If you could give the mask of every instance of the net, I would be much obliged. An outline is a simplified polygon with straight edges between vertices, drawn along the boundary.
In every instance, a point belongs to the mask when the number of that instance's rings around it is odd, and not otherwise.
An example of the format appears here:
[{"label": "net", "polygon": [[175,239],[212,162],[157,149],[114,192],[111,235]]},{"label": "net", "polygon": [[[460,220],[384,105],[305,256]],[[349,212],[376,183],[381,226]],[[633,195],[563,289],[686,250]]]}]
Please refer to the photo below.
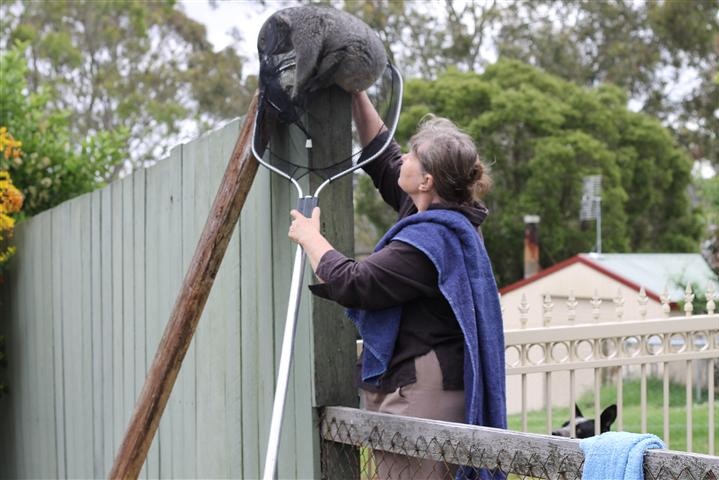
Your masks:
[{"label": "net", "polygon": [[[292,98],[295,64],[293,54],[276,56],[270,61],[263,62],[260,71],[260,104],[255,121],[253,140],[253,152],[260,163],[266,167],[290,180],[299,188],[296,181],[310,174],[316,175],[324,181],[320,187],[357,169],[373,160],[386,148],[394,134],[398,122],[402,95],[402,80],[398,71],[393,65],[388,64],[381,75],[367,91],[368,96],[389,132],[386,143],[371,152],[365,150],[360,143],[354,124],[352,128],[352,150],[350,155],[318,168],[311,166],[309,160],[311,156],[299,151],[297,144],[309,149],[314,142],[307,126],[312,122],[311,113],[307,107],[312,101],[313,94],[297,99]],[[273,149],[273,136],[277,130],[277,124],[293,124],[298,128],[290,130],[290,135],[302,137],[289,142],[296,149],[288,154],[286,150]]]}]

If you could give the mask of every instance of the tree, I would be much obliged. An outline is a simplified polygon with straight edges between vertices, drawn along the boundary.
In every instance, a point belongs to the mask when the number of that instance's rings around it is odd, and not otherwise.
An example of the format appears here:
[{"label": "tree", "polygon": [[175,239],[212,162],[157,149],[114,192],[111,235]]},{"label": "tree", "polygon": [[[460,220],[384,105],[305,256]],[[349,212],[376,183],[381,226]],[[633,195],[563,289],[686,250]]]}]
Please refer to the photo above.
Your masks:
[{"label": "tree", "polygon": [[104,180],[126,157],[127,132],[123,130],[115,131],[104,131],[86,137],[76,144],[69,127],[69,114],[51,107],[52,92],[46,87],[35,93],[28,93],[26,65],[22,53],[25,47],[21,45],[0,55],[0,127],[22,145],[22,155],[0,156],[0,170],[8,171],[16,186],[21,189],[25,198],[24,214],[33,215],[75,196],[92,190],[104,184]]},{"label": "tree", "polygon": [[516,61],[500,61],[481,74],[451,71],[431,81],[413,80],[406,83],[404,114],[398,130],[398,140],[402,143],[408,139],[420,118],[429,112],[450,118],[474,137],[484,159],[493,168],[495,186],[487,199],[490,215],[484,227],[485,239],[500,284],[507,284],[522,277],[523,219],[524,214],[540,214],[541,264],[546,267],[577,253],[591,251],[595,237],[593,223],[579,222],[582,176],[602,174],[603,247],[605,251],[696,251],[701,230],[698,213],[692,209],[687,192],[691,179],[691,160],[677,145],[670,132],[649,116],[626,109],[627,98],[619,88],[607,85],[592,89],[583,88]]},{"label": "tree", "polygon": [[469,72],[480,72],[497,57],[520,60],[581,85],[593,86],[609,82],[626,90],[634,103],[644,112],[658,117],[671,129],[695,159],[707,159],[719,166],[719,147],[715,132],[719,130],[719,121],[714,113],[719,103],[719,88],[713,80],[719,65],[719,3],[715,0],[649,0],[630,2],[623,0],[564,2],[519,0],[470,2],[444,1],[443,8],[422,2],[353,0],[330,2],[360,17],[377,30],[392,52],[394,60],[407,77],[416,76],[432,80],[450,67]]},{"label": "tree", "polygon": [[[1,24],[0,38],[6,47],[18,40],[25,42],[24,55],[28,62],[28,89],[33,93],[45,85],[58,94],[48,99],[48,106],[68,113],[68,122],[73,138],[77,139],[100,132],[116,131],[124,127],[129,133],[129,149],[133,166],[161,158],[169,148],[179,142],[181,130],[187,130],[192,124],[198,130],[245,113],[251,93],[242,77],[243,59],[231,48],[215,53],[207,40],[205,27],[189,18],[176,7],[174,0],[147,2],[136,0],[97,2],[89,0],[55,0],[50,8],[42,2],[3,2],[0,13],[7,20]],[[122,169],[120,164],[109,174],[114,179]]]},{"label": "tree", "polygon": [[704,214],[703,218],[706,231],[709,233],[702,246],[704,256],[715,271],[719,274],[719,174],[709,178],[699,178],[695,180],[697,190],[697,196],[701,203],[702,210]]},{"label": "tree", "polygon": [[513,8],[516,14],[505,16],[497,41],[499,57],[519,59],[581,85],[594,86],[608,82],[623,88],[642,111],[660,118],[676,135],[696,160],[707,159],[719,166],[719,149],[716,136],[718,121],[714,113],[719,103],[719,92],[712,80],[719,64],[719,4],[714,0],[676,0],[632,2],[616,0],[599,2],[515,2]]}]

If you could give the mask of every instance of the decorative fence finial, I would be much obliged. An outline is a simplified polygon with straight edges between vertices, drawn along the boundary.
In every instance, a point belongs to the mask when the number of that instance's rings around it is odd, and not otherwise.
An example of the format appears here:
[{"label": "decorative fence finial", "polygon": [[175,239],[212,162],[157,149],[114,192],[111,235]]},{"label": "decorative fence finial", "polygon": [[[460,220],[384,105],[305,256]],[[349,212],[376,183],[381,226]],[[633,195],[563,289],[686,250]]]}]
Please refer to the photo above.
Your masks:
[{"label": "decorative fence finial", "polygon": [[551,322],[552,311],[554,306],[550,295],[548,294],[544,296],[542,308],[543,308],[543,326],[549,326]]},{"label": "decorative fence finial", "polygon": [[642,286],[640,289],[638,300],[639,308],[639,314],[641,319],[644,320],[646,319],[647,311],[648,298],[646,294],[645,288]]},{"label": "decorative fence finial", "polygon": [[599,298],[597,290],[595,289],[592,299],[589,301],[592,306],[592,315],[594,322],[598,322],[600,314],[600,307],[603,301]]},{"label": "decorative fence finial", "polygon": [[713,286],[710,282],[706,289],[706,298],[707,302],[706,307],[707,314],[712,315],[714,313],[716,306],[714,299],[714,292]]},{"label": "decorative fence finial", "polygon": [[690,284],[687,284],[685,289],[684,298],[685,303],[684,306],[684,311],[686,316],[691,316],[693,312],[693,301],[695,297]]},{"label": "decorative fence finial", "polygon": [[567,301],[568,313],[568,323],[572,326],[575,322],[576,315],[576,311],[578,304],[575,298],[573,290],[570,290],[570,294]]},{"label": "decorative fence finial", "polygon": [[520,314],[520,320],[521,328],[525,330],[528,320],[527,315],[529,310],[529,306],[525,295],[523,292],[521,299],[520,305],[518,307]]},{"label": "decorative fence finial", "polygon": [[623,308],[625,301],[622,295],[620,288],[617,288],[617,295],[613,298],[613,302],[615,306],[615,312],[617,321],[621,321],[623,316]]},{"label": "decorative fence finial", "polygon": [[671,307],[669,303],[669,299],[668,288],[666,284],[663,292],[660,296],[660,301],[662,306],[662,310],[665,315],[665,317],[668,317],[671,310]]}]

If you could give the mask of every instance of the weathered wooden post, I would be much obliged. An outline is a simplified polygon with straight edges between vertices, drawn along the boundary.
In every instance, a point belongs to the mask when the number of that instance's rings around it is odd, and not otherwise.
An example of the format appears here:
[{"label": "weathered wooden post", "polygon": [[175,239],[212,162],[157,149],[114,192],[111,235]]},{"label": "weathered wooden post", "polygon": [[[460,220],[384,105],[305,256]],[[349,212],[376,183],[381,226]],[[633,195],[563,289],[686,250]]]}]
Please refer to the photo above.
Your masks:
[{"label": "weathered wooden post", "polygon": [[[330,405],[339,405],[353,407],[358,406],[358,396],[354,381],[356,358],[356,330],[344,313],[344,309],[332,302],[315,297],[313,301],[312,314],[314,357],[314,406],[319,408]],[[326,166],[350,157],[352,150],[351,127],[351,96],[336,86],[321,93],[308,112],[308,127],[313,140],[312,167]],[[322,231],[336,249],[346,254],[354,255],[354,222],[352,189],[353,175],[348,175],[328,186],[320,195]],[[322,478],[359,478],[359,463],[356,451],[330,442],[322,442]],[[310,185],[312,192],[319,185],[320,179],[313,178]]]},{"label": "weathered wooden post", "polygon": [[[318,478],[322,463],[339,470],[321,473],[324,478],[358,478],[357,461],[351,462],[346,448],[342,451],[322,442],[318,430],[320,408],[326,405],[357,406],[357,392],[354,386],[354,367],[356,359],[355,328],[346,317],[343,309],[334,303],[312,296],[306,285],[315,281],[308,267],[301,289],[301,302],[296,327],[290,380],[284,410],[277,461],[277,478],[292,476]],[[270,142],[271,160],[277,160],[281,169],[286,169],[284,162],[308,166],[312,169],[333,165],[346,158],[342,171],[348,167],[352,151],[350,95],[338,88],[329,88],[314,96],[302,121],[312,140],[312,148],[306,148],[306,135],[294,125],[275,125]],[[275,362],[279,362],[285,323],[282,314],[285,310],[290,292],[290,276],[296,245],[286,236],[290,221],[289,210],[297,206],[297,193],[287,179],[273,173],[271,177],[273,283],[275,308]],[[322,231],[339,251],[352,254],[354,246],[354,224],[352,202],[352,174],[324,187],[319,196],[319,205],[322,210]],[[313,194],[323,179],[311,174],[298,180],[305,194]],[[261,432],[262,441],[267,442],[268,431]],[[325,461],[320,463],[320,449],[325,449],[322,455]],[[263,421],[270,425],[270,417]]]}]

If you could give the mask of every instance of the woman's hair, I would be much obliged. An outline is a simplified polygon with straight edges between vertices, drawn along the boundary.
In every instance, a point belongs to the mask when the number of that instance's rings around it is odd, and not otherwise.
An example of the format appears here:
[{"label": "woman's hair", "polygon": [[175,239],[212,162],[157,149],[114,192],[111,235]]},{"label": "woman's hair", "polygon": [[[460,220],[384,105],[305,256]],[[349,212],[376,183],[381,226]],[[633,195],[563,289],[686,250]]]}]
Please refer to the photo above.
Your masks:
[{"label": "woman's hair", "polygon": [[446,201],[461,204],[467,204],[482,198],[490,188],[492,184],[488,169],[479,156],[473,140],[469,135],[459,129],[454,123],[447,119],[428,114],[423,117],[416,133],[410,138],[410,148],[419,160],[424,170],[432,175],[438,195]]}]

